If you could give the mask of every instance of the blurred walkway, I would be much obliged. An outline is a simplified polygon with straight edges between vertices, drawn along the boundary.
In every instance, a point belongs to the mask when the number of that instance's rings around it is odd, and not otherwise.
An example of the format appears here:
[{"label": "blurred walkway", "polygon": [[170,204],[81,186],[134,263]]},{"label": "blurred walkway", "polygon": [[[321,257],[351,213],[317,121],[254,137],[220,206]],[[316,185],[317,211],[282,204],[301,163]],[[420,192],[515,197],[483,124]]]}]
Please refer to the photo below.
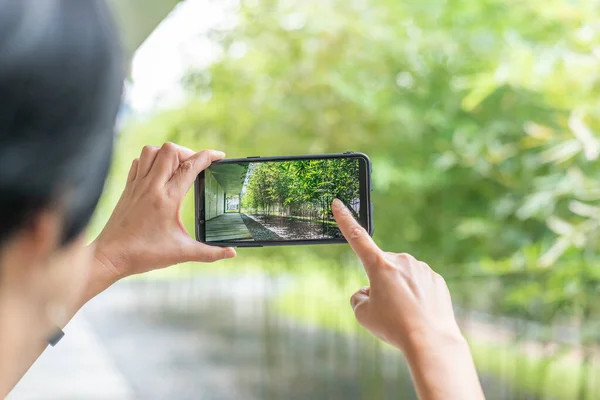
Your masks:
[{"label": "blurred walkway", "polygon": [[49,347],[8,397],[9,400],[47,400],[92,399],[105,400],[114,399],[125,400],[134,399],[133,394],[126,381],[113,364],[110,358],[89,325],[84,315],[78,314],[65,329],[66,337],[54,348]]},{"label": "blurred walkway", "polygon": [[[287,277],[271,277],[266,274],[231,275],[207,275],[193,274],[189,278],[167,281],[149,281],[134,279],[118,283],[89,303],[67,328],[65,338],[57,347],[48,349],[8,399],[13,400],[88,400],[164,400],[252,400],[275,399],[298,400],[329,400],[398,399],[399,393],[404,400],[416,399],[407,367],[399,354],[362,335],[349,335],[332,330],[297,323],[282,315],[275,300],[293,282]],[[489,400],[532,398],[515,387],[482,374],[481,379]]]},{"label": "blurred walkway", "polygon": [[405,400],[416,399],[406,366],[395,352],[383,351],[374,340],[365,341],[359,336],[352,336],[295,323],[279,313],[274,301],[291,283],[287,277],[271,277],[267,274],[251,273],[236,275],[214,275],[195,274],[186,279],[160,281],[128,280],[115,285],[89,304],[85,314],[92,328],[118,368],[127,379],[137,400],[258,400],[275,399],[298,400],[396,400],[400,392]]}]

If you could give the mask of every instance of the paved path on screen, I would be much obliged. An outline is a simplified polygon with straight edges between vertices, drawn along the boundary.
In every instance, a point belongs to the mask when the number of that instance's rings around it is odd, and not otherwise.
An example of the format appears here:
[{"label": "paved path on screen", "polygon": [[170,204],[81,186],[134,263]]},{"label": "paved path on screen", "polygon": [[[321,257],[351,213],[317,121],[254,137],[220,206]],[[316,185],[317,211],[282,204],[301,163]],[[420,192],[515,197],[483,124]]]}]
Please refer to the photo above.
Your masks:
[{"label": "paved path on screen", "polygon": [[239,240],[252,240],[252,236],[239,213],[227,213],[221,215],[206,222],[206,241],[212,241]]}]

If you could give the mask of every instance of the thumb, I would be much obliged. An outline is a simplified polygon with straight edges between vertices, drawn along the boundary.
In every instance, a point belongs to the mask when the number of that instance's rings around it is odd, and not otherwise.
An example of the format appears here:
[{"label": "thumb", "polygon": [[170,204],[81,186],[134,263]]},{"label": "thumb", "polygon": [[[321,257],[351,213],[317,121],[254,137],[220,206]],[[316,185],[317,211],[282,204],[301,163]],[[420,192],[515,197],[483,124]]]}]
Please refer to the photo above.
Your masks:
[{"label": "thumb", "polygon": [[186,260],[184,261],[189,261],[210,263],[225,259],[233,258],[237,256],[235,249],[228,247],[210,246],[196,241],[191,238],[184,252]]}]

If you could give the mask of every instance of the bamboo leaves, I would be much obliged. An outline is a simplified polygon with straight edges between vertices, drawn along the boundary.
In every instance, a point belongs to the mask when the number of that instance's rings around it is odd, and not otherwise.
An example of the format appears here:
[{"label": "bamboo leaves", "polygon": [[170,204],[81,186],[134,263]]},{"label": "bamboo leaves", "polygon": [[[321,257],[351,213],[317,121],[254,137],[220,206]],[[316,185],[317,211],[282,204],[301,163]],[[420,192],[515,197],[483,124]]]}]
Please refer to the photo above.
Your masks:
[{"label": "bamboo leaves", "polygon": [[359,198],[359,167],[357,159],[325,159],[323,160],[306,160],[286,162],[268,162],[256,164],[250,177],[245,195],[242,201],[244,207],[260,213],[306,217],[311,219],[322,218],[325,223],[333,218],[330,205],[335,198],[339,198],[349,204]]}]

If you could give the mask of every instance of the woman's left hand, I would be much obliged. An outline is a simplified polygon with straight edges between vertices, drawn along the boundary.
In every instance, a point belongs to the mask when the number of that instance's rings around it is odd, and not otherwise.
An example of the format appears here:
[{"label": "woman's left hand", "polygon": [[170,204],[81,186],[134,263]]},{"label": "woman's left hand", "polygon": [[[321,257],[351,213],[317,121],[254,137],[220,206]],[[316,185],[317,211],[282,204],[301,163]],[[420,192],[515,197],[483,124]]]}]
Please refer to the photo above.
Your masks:
[{"label": "woman's left hand", "polygon": [[108,269],[109,274],[115,281],[124,277],[153,270],[188,261],[209,262],[235,257],[236,253],[234,249],[211,246],[198,242],[188,235],[181,220],[180,211],[183,199],[193,184],[198,174],[209,166],[213,162],[224,158],[225,154],[219,151],[207,150],[196,153],[190,149],[166,142],[162,147],[152,146],[144,147],[140,157],[134,160],[129,173],[125,189],[108,223],[94,243],[96,262]]}]

